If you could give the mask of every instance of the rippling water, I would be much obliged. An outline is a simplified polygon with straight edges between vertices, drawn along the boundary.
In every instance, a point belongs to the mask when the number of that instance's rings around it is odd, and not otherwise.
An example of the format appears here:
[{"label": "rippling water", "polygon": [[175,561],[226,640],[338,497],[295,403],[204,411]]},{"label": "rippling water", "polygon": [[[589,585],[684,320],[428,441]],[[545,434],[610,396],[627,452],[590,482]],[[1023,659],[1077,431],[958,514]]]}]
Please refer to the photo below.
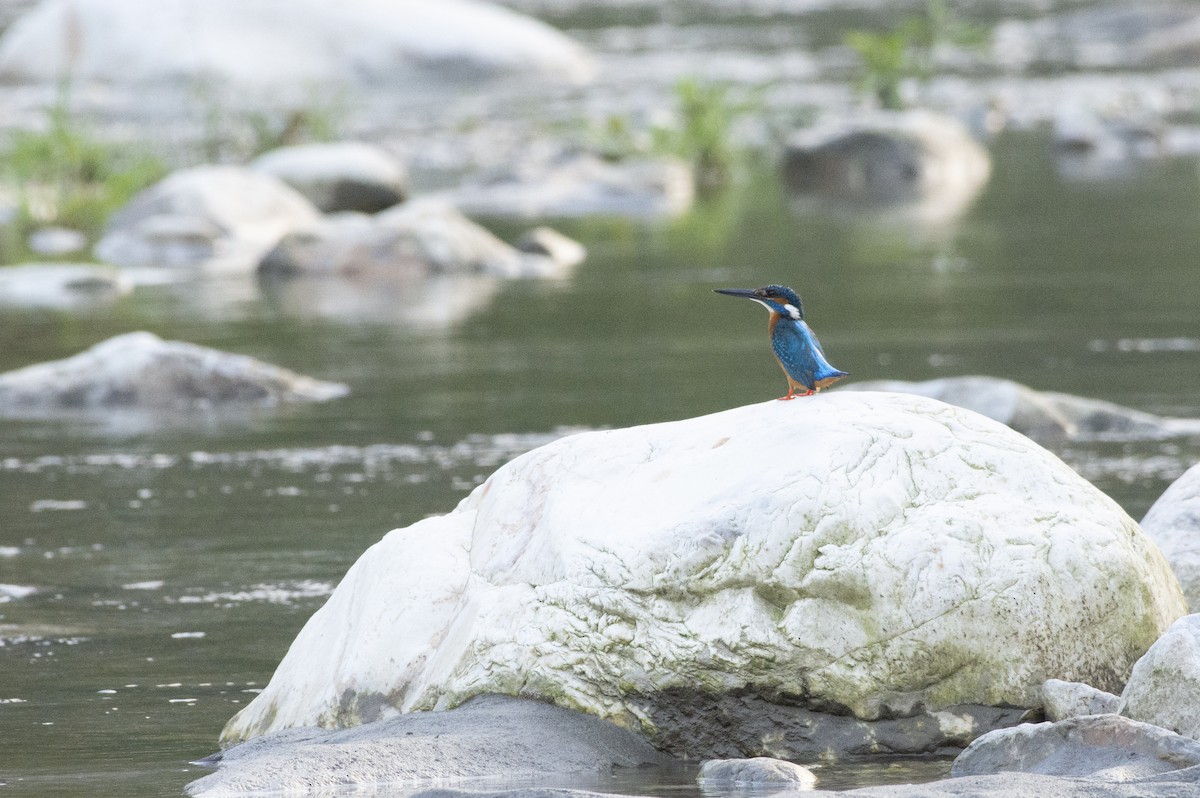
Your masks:
[{"label": "rippling water", "polygon": [[[362,551],[390,529],[448,509],[506,459],[574,429],[619,426],[692,416],[778,396],[785,386],[769,353],[761,310],[711,294],[711,288],[785,282],[799,289],[831,360],[860,379],[917,379],[978,372],[1175,416],[1200,417],[1200,285],[1194,265],[1200,237],[1200,185],[1194,160],[1151,161],[1116,181],[1071,182],[1055,170],[1043,138],[1012,133],[995,142],[993,183],[960,224],[933,230],[855,221],[792,207],[767,169],[678,222],[655,227],[602,221],[560,226],[589,246],[591,257],[569,280],[473,284],[480,298],[472,311],[410,315],[382,312],[377,297],[349,291],[332,306],[243,281],[148,287],[93,312],[0,310],[0,370],[66,356],[111,335],[135,329],[249,354],[352,387],[347,400],[271,413],[150,420],[136,415],[0,421],[0,720],[6,743],[0,773],[7,794],[169,796],[202,772],[187,762],[213,752],[222,723],[262,688],[296,632]],[[1200,442],[1186,439],[1156,442],[1073,444],[1059,453],[1137,517],[1200,453]],[[826,766],[825,785],[937,778],[946,762]],[[607,785],[632,792],[699,794],[685,773]],[[435,308],[459,289],[435,287],[423,298]]]}]

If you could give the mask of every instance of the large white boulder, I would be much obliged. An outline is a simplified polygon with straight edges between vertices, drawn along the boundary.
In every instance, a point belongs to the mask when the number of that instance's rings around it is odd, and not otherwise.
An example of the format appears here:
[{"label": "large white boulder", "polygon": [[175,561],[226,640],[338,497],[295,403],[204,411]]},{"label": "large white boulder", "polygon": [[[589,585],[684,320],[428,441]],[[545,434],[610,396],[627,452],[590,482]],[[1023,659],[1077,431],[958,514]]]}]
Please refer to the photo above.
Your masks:
[{"label": "large white boulder", "polygon": [[252,99],[301,103],[349,88],[386,88],[390,91],[444,89],[447,80],[470,80],[507,75],[535,76],[556,81],[586,81],[593,67],[583,48],[551,27],[507,9],[476,0],[343,0],[334,4],[323,0],[192,0],[164,3],[153,0],[47,0],[12,25],[0,40],[0,78],[8,82],[54,83],[69,74],[77,83],[102,83],[122,88],[163,87],[195,91],[197,86],[235,102]]},{"label": "large white boulder", "polygon": [[249,165],[253,169],[277,177],[300,192],[324,213],[351,211],[374,213],[400,203],[407,194],[407,170],[402,162],[378,146],[358,141],[325,142],[277,148],[261,155]]},{"label": "large white boulder", "polygon": [[176,172],[136,195],[108,221],[105,234],[96,245],[93,253],[104,262],[126,267],[194,267],[208,270],[252,273],[262,255],[290,230],[317,223],[321,216],[308,200],[274,176],[234,166],[200,166]]},{"label": "large white boulder", "polygon": [[1200,741],[1200,615],[1192,614],[1175,621],[1134,666],[1121,697],[1119,712],[1126,717],[1165,728]]},{"label": "large white boulder", "polygon": [[1195,465],[1174,481],[1152,506],[1141,521],[1141,526],[1163,552],[1180,582],[1192,610],[1200,612],[1200,465]]},{"label": "large white boulder", "polygon": [[1178,585],[1158,550],[1118,506],[1037,444],[982,416],[929,399],[896,394],[836,392],[798,401],[761,403],[693,419],[572,436],[527,453],[499,469],[449,514],[393,531],[366,552],[298,636],[265,690],[226,725],[228,742],[287,727],[353,725],[403,711],[450,708],[484,692],[537,697],[661,736],[670,732],[663,702],[729,694],[879,719],[964,704],[1039,706],[1041,684],[1052,676],[1117,689],[1134,661],[1185,608]]}]

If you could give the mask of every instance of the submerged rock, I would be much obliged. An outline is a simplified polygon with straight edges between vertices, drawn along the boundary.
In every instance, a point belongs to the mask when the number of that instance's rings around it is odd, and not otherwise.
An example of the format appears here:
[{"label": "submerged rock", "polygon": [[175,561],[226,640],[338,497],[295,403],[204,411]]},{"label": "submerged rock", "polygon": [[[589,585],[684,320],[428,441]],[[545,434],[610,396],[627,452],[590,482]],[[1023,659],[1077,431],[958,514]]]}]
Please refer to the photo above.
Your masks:
[{"label": "submerged rock", "polygon": [[272,793],[307,794],[335,787],[345,789],[451,779],[494,777],[520,778],[661,764],[667,759],[640,736],[600,720],[541,702],[502,696],[480,696],[452,712],[412,713],[385,721],[336,732],[310,728],[279,731],[226,750],[215,759],[220,771],[188,784],[187,793],[193,796]]},{"label": "submerged rock", "polygon": [[0,268],[0,304],[34,307],[65,308],[110,301],[131,292],[135,281],[114,267],[88,263],[29,263]]},{"label": "submerged rock", "polygon": [[938,221],[954,217],[964,210],[982,189],[990,176],[990,158],[987,152],[957,120],[926,112],[908,112],[878,116],[845,128],[809,130],[790,141],[784,153],[783,176],[789,188],[802,195],[814,195],[852,207],[905,210],[926,221]]},{"label": "submerged rock", "polygon": [[1049,679],[1043,684],[1042,692],[1045,715],[1047,720],[1052,722],[1080,716],[1117,713],[1121,697],[1078,682],[1068,682],[1056,679]]},{"label": "submerged rock", "polygon": [[1151,507],[1139,524],[1155,542],[1170,564],[1193,611],[1200,610],[1200,465],[1195,465],[1174,481]]},{"label": "submerged rock", "polygon": [[[791,403],[770,402],[689,420],[578,435],[541,447],[502,467],[450,513],[394,531],[366,552],[297,637],[266,689],[229,722],[222,736],[229,742],[295,726],[350,726],[403,712],[454,707],[482,692],[538,697],[648,732],[660,746],[700,756],[807,755],[809,742],[755,734],[736,752],[714,752],[772,707],[831,712],[893,726],[901,748],[905,718],[929,746],[970,736],[970,724],[948,709],[961,704],[1037,707],[1042,683],[1052,675],[1116,689],[1134,661],[1185,608],[1178,586],[1158,551],[1117,505],[1036,444],[979,415],[921,397],[840,392]],[[804,441],[804,457],[780,457],[779,441]]]},{"label": "submerged rock", "polygon": [[275,177],[234,166],[202,166],[179,171],[141,192],[111,218],[94,252],[99,259],[119,266],[188,267],[251,273],[258,261],[286,232],[318,221],[319,213],[304,197]]},{"label": "submerged rock", "polygon": [[818,780],[811,770],[795,763],[768,757],[755,757],[747,759],[733,759],[711,760],[703,762],[697,778],[701,783],[743,785],[786,785],[793,790],[805,790],[814,788]]},{"label": "submerged rock", "polygon": [[234,104],[263,103],[310,107],[314,97],[332,96],[347,89],[386,88],[389,92],[428,93],[483,79],[515,76],[557,82],[585,82],[594,68],[582,47],[548,25],[504,8],[474,0],[408,0],[400,4],[374,0],[343,0],[334,4],[317,0],[206,0],[179,6],[148,0],[48,0],[20,18],[0,39],[0,80],[53,84],[67,74],[77,84],[99,83],[111,88],[139,91],[156,88],[192,91],[199,85]]},{"label": "submerged rock", "polygon": [[1024,724],[1015,728],[995,730],[977,739],[956,758],[952,770],[954,776],[984,775],[1015,771],[1123,782],[1200,765],[1200,742],[1147,723],[1142,723],[1114,714],[1076,717],[1052,723]]},{"label": "submerged rock", "polygon": [[1126,440],[1155,439],[1200,432],[1200,422],[1188,419],[1165,418],[1100,400],[1053,392],[1041,392],[1014,381],[984,376],[962,376],[915,382],[892,380],[868,381],[847,386],[843,390],[884,390],[930,397],[972,410],[1002,423],[1038,441],[1073,440],[1079,439]]},{"label": "submerged rock", "polygon": [[274,176],[297,190],[324,213],[347,211],[374,213],[401,203],[407,194],[407,171],[400,161],[379,147],[361,142],[345,141],[330,143],[318,143],[279,148],[265,153],[250,164],[252,169]]},{"label": "submerged rock", "polygon": [[112,338],[70,358],[31,366],[0,374],[0,413],[46,413],[113,408],[146,408],[207,407],[232,404],[272,405],[283,402],[320,401],[341,397],[348,392],[344,385],[316,380],[244,355],[231,354],[188,343],[163,340],[149,332],[134,332]]},{"label": "submerged rock", "polygon": [[1200,740],[1200,615],[1190,615],[1176,620],[1135,664],[1121,697],[1119,712],[1124,716],[1168,729],[1196,740]]},{"label": "submerged rock", "polygon": [[553,159],[534,159],[486,176],[479,181],[465,184],[443,196],[468,216],[528,219],[598,216],[618,216],[653,219],[680,215],[691,207],[696,192],[691,167],[675,158],[635,159],[611,162],[590,154],[571,154]]},{"label": "submerged rock", "polygon": [[259,272],[271,276],[310,275],[332,275],[379,280],[447,274],[479,274],[500,277],[547,277],[563,275],[567,268],[546,255],[522,252],[504,242],[445,203],[426,199],[412,201],[373,216],[346,213],[327,217],[283,237],[260,261]]}]

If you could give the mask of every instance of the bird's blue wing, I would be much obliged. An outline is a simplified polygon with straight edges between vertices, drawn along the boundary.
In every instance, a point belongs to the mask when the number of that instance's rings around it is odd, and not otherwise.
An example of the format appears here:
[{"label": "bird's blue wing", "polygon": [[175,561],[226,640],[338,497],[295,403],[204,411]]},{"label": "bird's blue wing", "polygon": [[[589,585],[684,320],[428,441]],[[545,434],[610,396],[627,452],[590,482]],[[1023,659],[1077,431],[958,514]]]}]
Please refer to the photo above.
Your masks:
[{"label": "bird's blue wing", "polygon": [[814,389],[818,381],[843,374],[826,360],[821,345],[807,324],[801,320],[781,319],[776,324],[772,332],[772,347],[774,352],[784,369],[790,377],[810,390]]}]

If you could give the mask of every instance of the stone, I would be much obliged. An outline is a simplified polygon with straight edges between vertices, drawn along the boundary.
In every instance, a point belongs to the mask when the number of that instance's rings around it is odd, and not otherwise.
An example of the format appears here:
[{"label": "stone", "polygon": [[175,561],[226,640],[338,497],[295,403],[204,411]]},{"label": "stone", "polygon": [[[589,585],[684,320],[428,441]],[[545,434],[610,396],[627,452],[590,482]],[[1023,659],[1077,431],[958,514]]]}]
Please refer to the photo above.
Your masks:
[{"label": "stone", "polygon": [[966,776],[921,784],[879,786],[824,794],[849,798],[1030,798],[1034,796],[1051,798],[1192,798],[1200,788],[1200,766],[1124,782],[1116,782],[1085,778],[1066,778],[1038,774],[1011,772],[982,776]]},{"label": "stone", "polygon": [[549,257],[554,262],[568,268],[578,265],[586,259],[586,249],[583,245],[551,228],[544,226],[540,226],[524,232],[514,245],[522,252]]},{"label": "stone", "polygon": [[90,263],[26,263],[0,268],[0,304],[31,307],[72,308],[108,302],[132,292],[135,281],[114,267]]},{"label": "stone", "polygon": [[697,779],[703,784],[762,785],[787,784],[790,790],[813,790],[818,780],[811,770],[795,763],[768,757],[755,757],[747,759],[732,759],[708,760],[702,763]]},{"label": "stone", "polygon": [[411,713],[388,720],[339,731],[308,728],[279,731],[235,746],[202,763],[219,765],[219,771],[188,784],[187,793],[193,796],[270,793],[311,794],[324,789],[422,783],[451,779],[496,777],[519,778],[660,765],[669,760],[641,737],[604,721],[542,702],[503,696],[481,696],[452,711]]},{"label": "stone", "polygon": [[1200,615],[1192,614],[1174,622],[1136,663],[1121,695],[1120,714],[1132,719],[1156,725],[1196,740],[1200,740]]},{"label": "stone", "polygon": [[509,278],[561,276],[565,268],[546,255],[522,253],[436,198],[414,200],[370,217],[359,214],[336,214],[285,235],[262,259],[258,267],[261,274],[276,276],[325,274],[373,280],[446,274],[478,274]]},{"label": "stone", "polygon": [[845,386],[844,390],[890,391],[925,396],[972,410],[1000,422],[1029,437],[1042,442],[1069,440],[1130,440],[1157,439],[1200,432],[1200,423],[1194,420],[1166,418],[1104,401],[1054,392],[1041,392],[1014,381],[984,376],[959,376],[916,382],[889,380],[867,381]]},{"label": "stone", "polygon": [[1121,697],[1078,682],[1068,682],[1056,679],[1049,679],[1042,686],[1043,705],[1046,719],[1052,722],[1080,716],[1117,713]]},{"label": "stone", "polygon": [[290,146],[269,151],[251,162],[250,168],[276,177],[300,192],[323,213],[346,211],[374,213],[401,203],[407,195],[407,173],[403,163],[380,147],[361,142],[344,141]]},{"label": "stone", "polygon": [[534,159],[488,174],[442,195],[466,215],[496,218],[532,219],[610,216],[652,219],[675,217],[687,211],[694,202],[695,184],[691,168],[681,160],[673,158],[638,158],[612,162],[587,153],[570,153],[551,158]]},{"label": "stone", "polygon": [[0,374],[0,413],[46,413],[117,408],[180,408],[248,404],[263,406],[296,401],[322,401],[344,396],[348,389],[342,384],[319,381],[243,355],[231,354],[185,342],[165,341],[148,332],[133,332],[111,338],[71,358],[29,366]]},{"label": "stone", "polygon": [[990,175],[990,156],[958,120],[929,112],[918,111],[881,114],[869,117],[848,126],[818,127],[793,137],[786,146],[782,166],[785,184],[797,194],[831,200],[844,208],[903,210],[927,222],[952,218],[963,212],[986,184]]},{"label": "stone", "polygon": [[1156,543],[1171,566],[1193,611],[1200,610],[1200,465],[1194,465],[1173,482],[1152,506],[1140,522],[1142,528]]},{"label": "stone", "polygon": [[40,255],[51,256],[58,256],[71,254],[79,252],[87,247],[87,237],[82,232],[67,228],[51,226],[37,229],[29,237],[27,242],[30,250]]},{"label": "stone", "polygon": [[16,21],[0,38],[0,78],[9,83],[53,84],[69,73],[75,86],[101,84],[109,90],[144,91],[156,89],[194,92],[198,85],[228,106],[282,105],[310,108],[314,97],[336,97],[348,90],[382,89],[411,96],[424,96],[488,80],[513,79],[572,84],[589,81],[595,68],[583,47],[550,26],[510,10],[476,0],[409,0],[401,4],[374,0],[344,0],[335,4],[316,0],[206,0],[181,6],[166,6],[153,0],[47,0]]},{"label": "stone", "polygon": [[190,267],[216,271],[252,273],[260,258],[288,232],[319,220],[319,212],[299,193],[272,176],[233,166],[201,166],[178,171],[139,193],[110,219],[103,236],[93,250],[99,260],[119,266]]},{"label": "stone", "polygon": [[[227,743],[294,726],[349,727],[405,712],[452,708],[484,692],[536,697],[644,731],[668,751],[681,738],[727,740],[766,705],[797,708],[882,723],[910,717],[934,727],[928,738],[962,740],[969,724],[950,710],[965,703],[1001,708],[1040,706],[1042,682],[1053,676],[1116,689],[1134,661],[1186,607],[1177,583],[1159,552],[1115,503],[1034,442],[978,414],[918,396],[834,391],[797,402],[768,402],[687,420],[570,436],[529,452],[500,468],[449,513],[390,533],[361,556],[323,607],[305,624],[265,690],[226,725]],[[740,752],[687,751],[704,758],[764,755],[796,759],[759,735]],[[780,456],[779,441],[804,441],[804,457]]]},{"label": "stone", "polygon": [[952,776],[977,776],[1014,771],[1071,777],[1082,777],[1115,781],[1128,781],[1200,765],[1200,742],[1147,723],[1140,723],[1113,713],[1070,718],[1062,721],[1020,725],[1014,728],[995,730],[978,738],[956,758],[952,768]]}]

